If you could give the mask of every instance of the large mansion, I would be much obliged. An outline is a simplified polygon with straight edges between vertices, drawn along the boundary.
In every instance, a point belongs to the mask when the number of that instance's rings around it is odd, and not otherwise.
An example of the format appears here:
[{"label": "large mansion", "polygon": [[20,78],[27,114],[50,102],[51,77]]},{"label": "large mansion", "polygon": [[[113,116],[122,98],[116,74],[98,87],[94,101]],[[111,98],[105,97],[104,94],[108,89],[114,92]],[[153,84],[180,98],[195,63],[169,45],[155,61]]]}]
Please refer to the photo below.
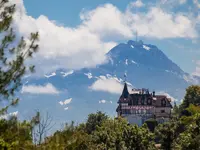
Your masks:
[{"label": "large mansion", "polygon": [[172,110],[171,100],[164,95],[156,95],[155,92],[149,93],[149,90],[145,89],[133,89],[129,93],[127,86],[125,82],[124,88],[122,94],[119,99],[118,103],[117,112],[118,116],[125,117],[131,125],[132,124],[138,124],[140,127],[146,120],[151,119],[155,119],[160,123],[164,122],[169,120],[171,116],[171,108]]}]

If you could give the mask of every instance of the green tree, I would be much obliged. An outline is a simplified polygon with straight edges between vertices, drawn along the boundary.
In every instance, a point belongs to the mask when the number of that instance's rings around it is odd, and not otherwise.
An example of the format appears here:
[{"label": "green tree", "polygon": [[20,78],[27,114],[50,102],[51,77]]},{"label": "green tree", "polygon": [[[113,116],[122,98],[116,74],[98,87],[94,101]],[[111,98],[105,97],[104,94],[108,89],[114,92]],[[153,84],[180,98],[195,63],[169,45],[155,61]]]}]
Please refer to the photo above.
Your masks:
[{"label": "green tree", "polygon": [[[63,130],[62,131],[58,131],[53,134],[55,135],[46,138],[44,143],[41,143],[43,144],[39,146],[39,150],[41,148],[46,149],[44,148],[49,149],[70,150],[92,150],[96,148],[91,144],[90,140],[91,141],[90,135],[89,135],[85,132],[85,128],[78,126],[74,126],[74,122],[70,123],[72,124],[66,124]],[[81,126],[83,125],[82,123]]]},{"label": "green tree", "polygon": [[174,142],[175,143],[174,145],[174,149],[181,150],[190,150],[188,149],[195,150],[199,150],[200,148],[200,141],[199,143],[200,139],[200,114],[198,113],[194,114],[194,115],[189,117],[189,122],[184,122],[188,124],[185,124],[186,128],[184,132],[182,132]]},{"label": "green tree", "polygon": [[146,120],[145,123],[146,123],[148,127],[151,132],[154,132],[155,127],[159,124],[158,123],[155,119],[148,119],[150,120]]},{"label": "green tree", "polygon": [[31,131],[31,127],[29,122],[25,121],[20,123],[17,119],[16,117],[12,117],[8,120],[4,119],[0,119],[0,149],[22,149],[27,148],[25,149],[31,148],[32,144]]},{"label": "green tree", "polygon": [[103,121],[107,120],[108,118],[108,116],[104,113],[103,113],[100,111],[99,111],[96,113],[89,114],[88,119],[87,119],[85,128],[87,133],[90,134],[96,129],[96,127],[101,125]]},{"label": "green tree", "polygon": [[172,112],[173,117],[178,117],[180,113],[180,110],[175,101],[174,104]]},{"label": "green tree", "polygon": [[161,147],[166,150],[171,150],[173,147],[174,140],[178,137],[179,133],[178,134],[179,124],[178,122],[174,120],[175,121],[171,121],[163,124],[159,124],[156,129],[155,132],[156,136],[159,140],[160,144],[161,142]]},{"label": "green tree", "polygon": [[189,86],[186,90],[186,94],[184,98],[183,102],[180,107],[181,109],[182,110],[183,110],[189,107],[190,104],[199,105],[200,105],[200,86],[196,85],[191,85],[193,86]]},{"label": "green tree", "polygon": [[34,43],[38,40],[38,33],[31,33],[30,38],[29,37],[30,44],[26,44],[26,40],[22,37],[19,43],[16,45],[12,44],[17,41],[16,36],[11,26],[13,19],[13,15],[15,11],[15,5],[10,5],[9,1],[7,0],[1,0],[0,3],[0,33],[2,37],[2,39],[0,45],[0,65],[1,63],[0,70],[0,93],[1,101],[4,100],[9,100],[10,104],[6,107],[2,109],[1,108],[0,114],[5,114],[9,106],[12,106],[17,104],[19,100],[19,99],[14,96],[14,95],[17,90],[21,85],[21,80],[24,74],[30,71],[33,72],[34,70],[34,66],[28,66],[28,68],[25,64],[25,61],[27,58],[32,56],[32,54],[38,50],[38,45]]},{"label": "green tree", "polygon": [[153,138],[154,138],[153,134],[149,132],[148,128],[146,126],[139,128],[139,127],[135,125],[133,126],[128,124],[127,121],[121,118],[117,118],[119,119],[110,119],[106,120],[103,124],[94,131],[92,135],[92,142],[96,145],[96,149],[102,150],[106,149],[107,150],[146,150],[148,149],[153,150],[155,147],[155,143],[153,142]]}]

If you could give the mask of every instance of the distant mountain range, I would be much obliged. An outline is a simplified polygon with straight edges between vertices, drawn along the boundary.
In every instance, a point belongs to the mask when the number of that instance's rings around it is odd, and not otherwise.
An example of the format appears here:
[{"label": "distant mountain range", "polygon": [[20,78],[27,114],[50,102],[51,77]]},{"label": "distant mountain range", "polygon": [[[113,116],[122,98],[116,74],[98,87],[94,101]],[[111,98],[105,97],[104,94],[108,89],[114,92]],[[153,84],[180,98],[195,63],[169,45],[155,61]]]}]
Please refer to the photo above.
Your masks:
[{"label": "distant mountain range", "polygon": [[27,78],[24,79],[24,84],[26,81],[26,85],[44,85],[49,83],[61,91],[60,94],[54,95],[43,95],[25,94],[27,93],[20,94],[22,100],[18,108],[20,117],[25,117],[32,110],[38,109],[44,111],[49,111],[53,116],[56,122],[68,121],[73,120],[78,122],[83,121],[87,116],[87,114],[101,110],[112,116],[116,115],[117,102],[123,87],[124,79],[124,74],[126,74],[126,79],[129,86],[129,91],[132,88],[147,88],[151,91],[155,90],[158,94],[168,94],[179,101],[182,99],[185,93],[185,88],[192,84],[200,83],[200,77],[190,75],[182,70],[178,65],[173,62],[159,49],[155,46],[150,44],[145,44],[141,41],[133,41],[131,40],[126,43],[121,43],[109,51],[107,55],[109,61],[105,64],[99,65],[95,68],[85,68],[77,71],[71,70],[66,71],[61,69],[54,72],[39,79]]}]

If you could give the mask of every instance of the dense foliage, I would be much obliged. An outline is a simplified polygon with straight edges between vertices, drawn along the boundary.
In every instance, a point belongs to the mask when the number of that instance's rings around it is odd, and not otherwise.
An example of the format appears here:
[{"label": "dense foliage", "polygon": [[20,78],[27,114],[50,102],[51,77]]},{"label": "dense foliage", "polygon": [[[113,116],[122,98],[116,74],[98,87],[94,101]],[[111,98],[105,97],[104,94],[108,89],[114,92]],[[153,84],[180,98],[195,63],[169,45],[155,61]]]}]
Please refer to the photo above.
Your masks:
[{"label": "dense foliage", "polygon": [[21,123],[19,122],[18,121],[16,117],[13,117],[8,120],[2,119],[0,121],[0,149],[19,149],[30,148],[30,147],[32,144],[31,131],[31,127],[29,123],[25,121]]},{"label": "dense foliage", "polygon": [[200,105],[200,86],[196,85],[193,85],[189,87],[186,89],[186,94],[184,98],[183,102],[180,106],[180,109],[183,110],[187,108],[187,106],[188,108],[190,104],[199,105]]},{"label": "dense foliage", "polygon": [[[100,115],[105,117],[106,115],[100,112],[95,113],[97,114],[90,114],[86,122],[78,126],[74,126],[74,124],[66,125],[64,129],[55,133],[50,137],[46,138],[45,142],[39,147],[50,149],[58,149],[62,150],[66,149],[79,150],[95,150],[93,149],[102,150],[133,150],[131,149],[140,150],[150,150],[155,149],[154,136],[148,129],[146,125],[140,128],[135,125],[133,126],[128,124],[127,121],[121,118],[114,119],[106,117],[103,121],[101,119],[97,124],[96,120],[91,120],[91,115],[93,119],[94,118],[98,118]],[[95,124],[95,128],[92,132],[88,133],[88,123],[93,124],[90,130],[92,130]]]}]

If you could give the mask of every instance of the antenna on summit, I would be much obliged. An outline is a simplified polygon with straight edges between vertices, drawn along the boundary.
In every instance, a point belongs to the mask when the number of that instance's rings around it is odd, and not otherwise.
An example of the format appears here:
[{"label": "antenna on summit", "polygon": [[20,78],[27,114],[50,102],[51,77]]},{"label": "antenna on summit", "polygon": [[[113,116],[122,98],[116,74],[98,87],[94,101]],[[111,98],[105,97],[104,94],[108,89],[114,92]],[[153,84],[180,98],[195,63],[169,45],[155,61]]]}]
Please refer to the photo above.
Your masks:
[{"label": "antenna on summit", "polygon": [[138,33],[136,29],[136,43],[138,39]]},{"label": "antenna on summit", "polygon": [[126,71],[124,74],[124,83],[126,83],[127,77]]}]

